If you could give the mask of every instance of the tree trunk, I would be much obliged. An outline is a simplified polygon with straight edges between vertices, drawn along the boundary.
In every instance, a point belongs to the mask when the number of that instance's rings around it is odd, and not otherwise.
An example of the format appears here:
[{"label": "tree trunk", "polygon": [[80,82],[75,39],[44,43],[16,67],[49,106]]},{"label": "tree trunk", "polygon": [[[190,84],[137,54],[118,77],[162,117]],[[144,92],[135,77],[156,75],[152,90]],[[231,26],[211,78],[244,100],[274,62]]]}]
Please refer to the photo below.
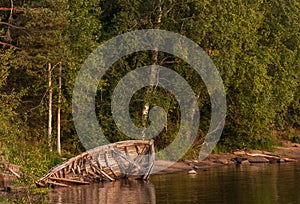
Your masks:
[{"label": "tree trunk", "polygon": [[52,90],[52,70],[51,65],[52,64],[48,63],[48,80],[49,96],[49,106],[48,123],[48,143],[49,149],[52,153],[52,141],[51,143],[52,137],[52,93],[53,95]]},{"label": "tree trunk", "polygon": [[61,154],[61,96],[62,92],[61,94],[62,78],[61,80],[62,74],[62,65],[60,61],[59,68],[59,88],[58,99],[57,116],[57,151],[60,156]]},{"label": "tree trunk", "polygon": [[[150,85],[152,85],[153,86],[154,84],[157,80],[157,69],[156,65],[158,64],[158,48],[157,46],[153,52],[152,58],[153,64],[151,67],[150,80]],[[149,103],[146,103],[144,106],[142,113],[142,123],[145,130],[147,125],[147,120],[149,116],[149,107],[150,109]],[[162,16],[162,11],[161,0],[159,0],[157,6],[157,8],[159,12],[158,16],[157,21],[156,29],[160,29],[161,20]],[[147,90],[146,96],[146,100],[151,96],[153,91],[154,87],[151,87]],[[143,141],[145,139],[145,135],[143,133],[142,137]]]}]

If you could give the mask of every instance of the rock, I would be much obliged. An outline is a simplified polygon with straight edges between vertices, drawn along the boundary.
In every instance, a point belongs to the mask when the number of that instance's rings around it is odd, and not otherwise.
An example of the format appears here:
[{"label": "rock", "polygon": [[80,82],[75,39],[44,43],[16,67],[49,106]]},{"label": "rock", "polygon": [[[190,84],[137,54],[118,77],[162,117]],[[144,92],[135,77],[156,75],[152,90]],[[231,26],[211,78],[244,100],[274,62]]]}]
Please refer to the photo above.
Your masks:
[{"label": "rock", "polygon": [[241,164],[242,165],[246,165],[251,163],[247,160],[242,160],[244,161],[241,161],[240,165]]},{"label": "rock", "polygon": [[216,162],[222,164],[227,165],[229,163],[227,159],[219,159],[217,160],[216,161]]},{"label": "rock", "polygon": [[199,169],[200,167],[195,165],[194,168],[195,169]]},{"label": "rock", "polygon": [[248,157],[248,161],[251,163],[269,163],[269,160],[263,157]]},{"label": "rock", "polygon": [[236,162],[238,164],[244,164],[248,162],[248,163],[250,162],[246,159],[248,158],[240,157],[235,157],[237,158],[233,158],[232,161]]},{"label": "rock", "polygon": [[269,162],[272,163],[277,163],[278,159],[274,158],[268,158]]},{"label": "rock", "polygon": [[188,174],[196,174],[198,173],[194,170],[190,170],[189,172],[188,170]]},{"label": "rock", "polygon": [[228,161],[228,165],[232,165],[236,163],[235,162],[230,160]]},{"label": "rock", "polygon": [[285,160],[281,158],[277,160],[277,163],[284,163],[285,161]]}]

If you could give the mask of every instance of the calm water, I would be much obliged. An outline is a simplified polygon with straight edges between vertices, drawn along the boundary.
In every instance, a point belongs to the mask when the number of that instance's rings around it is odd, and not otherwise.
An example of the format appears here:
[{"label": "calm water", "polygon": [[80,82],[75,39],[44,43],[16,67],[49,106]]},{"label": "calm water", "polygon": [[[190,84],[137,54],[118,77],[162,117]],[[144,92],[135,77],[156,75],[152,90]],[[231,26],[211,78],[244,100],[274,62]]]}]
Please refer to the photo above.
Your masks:
[{"label": "calm water", "polygon": [[151,177],[149,182],[146,183],[141,181],[129,180],[106,183],[95,184],[87,186],[79,186],[72,188],[62,188],[56,189],[50,192],[49,197],[51,203],[65,204],[70,203],[81,203],[94,204],[102,203],[106,204],[129,203],[135,204],[152,203],[226,203],[230,204],[235,203],[271,204],[278,203],[286,204],[291,203],[300,204],[300,162],[296,163],[278,164],[264,164],[245,166],[228,166],[203,170],[199,170],[198,175],[189,175],[185,172],[165,175],[156,175]]}]

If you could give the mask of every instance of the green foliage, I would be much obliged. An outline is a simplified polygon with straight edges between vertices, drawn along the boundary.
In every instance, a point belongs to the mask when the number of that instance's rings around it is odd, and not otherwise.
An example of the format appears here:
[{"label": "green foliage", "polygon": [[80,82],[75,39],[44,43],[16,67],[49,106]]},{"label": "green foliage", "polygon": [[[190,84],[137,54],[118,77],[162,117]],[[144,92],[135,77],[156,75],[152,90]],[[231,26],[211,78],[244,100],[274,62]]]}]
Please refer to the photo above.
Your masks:
[{"label": "green foliage", "polygon": [[[0,201],[22,203],[28,203],[32,199],[42,199],[42,197],[32,195],[36,193],[32,185],[36,179],[40,177],[47,172],[49,168],[57,163],[60,158],[55,155],[51,154],[41,145],[33,144],[32,135],[29,135],[29,129],[25,122],[19,116],[18,111],[21,104],[22,98],[25,94],[24,90],[17,92],[7,86],[7,80],[9,77],[13,65],[16,61],[16,55],[14,50],[9,50],[1,49],[0,62],[0,105],[0,149],[5,158],[10,162],[21,166],[21,170],[23,173],[22,179],[17,181],[16,185],[20,185],[26,187],[25,190],[24,195],[19,194],[11,195],[9,199],[1,198]],[[0,167],[4,164],[0,163]],[[41,204],[41,200],[37,201]],[[39,192],[40,195],[43,192]]]},{"label": "green foliage", "polygon": [[[227,121],[222,141],[229,148],[270,148],[274,142],[274,131],[287,124],[286,116],[297,123],[298,100],[294,99],[299,88],[299,25],[299,3],[295,1],[278,1],[274,2],[252,1],[228,1],[224,2],[214,1],[163,1],[162,6],[162,14],[161,23],[157,23],[159,14],[158,7],[160,1],[155,1],[150,4],[146,2],[118,0],[112,8],[107,0],[103,2],[103,15],[104,27],[112,36],[140,28],[159,28],[174,31],[187,36],[199,44],[210,55],[222,76],[227,90],[228,108]],[[156,93],[149,98],[141,93],[133,99],[132,106],[136,110],[132,115],[132,119],[141,126],[141,109],[145,100],[153,105],[162,105],[168,112],[168,132],[164,132],[156,139],[157,145],[163,147],[171,142],[175,136],[176,124],[180,119],[173,116],[170,111],[178,109],[177,104],[173,102],[172,95],[164,93]],[[195,92],[206,93],[205,87],[199,78],[195,78],[196,74],[191,71],[189,66],[177,59],[164,53],[159,53],[159,63],[178,72],[189,81]],[[116,82],[127,72],[136,67],[154,62],[149,60],[154,53],[139,53],[138,58],[129,56],[119,61],[116,65],[115,71],[108,73],[113,77],[109,78],[110,86],[106,90],[112,90]],[[209,98],[207,94],[200,94],[199,103],[206,110],[202,110],[202,126],[198,134],[204,136],[209,122]],[[109,115],[109,105],[100,105],[103,111],[98,115]],[[167,58],[173,64],[164,64],[162,59]],[[114,138],[119,137],[115,130],[110,133]],[[109,119],[106,124],[111,124],[113,120]],[[110,96],[111,92],[103,95]],[[101,121],[104,127],[106,122]]]},{"label": "green foliage", "polygon": [[[298,132],[300,125],[299,85],[300,80],[299,63],[300,56],[299,19],[300,8],[299,1],[293,0],[264,1],[238,0],[218,1],[206,0],[202,1],[194,0],[139,1],[128,0],[104,1],[94,0],[90,1],[78,0],[72,1],[54,0],[34,1],[16,1],[16,6],[24,8],[24,13],[14,13],[12,23],[26,29],[10,29],[12,39],[11,43],[22,50],[2,48],[0,58],[0,103],[0,144],[15,158],[14,162],[24,165],[21,160],[27,161],[30,167],[26,170],[30,175],[34,171],[39,175],[56,162],[55,155],[50,156],[45,149],[47,124],[48,104],[47,70],[48,62],[55,66],[59,61],[63,64],[62,135],[62,146],[65,154],[78,153],[83,150],[72,121],[72,94],[74,81],[81,66],[88,55],[101,43],[120,34],[130,31],[149,28],[170,30],[184,35],[199,44],[213,60],[223,79],[227,94],[228,110],[225,129],[217,152],[237,148],[270,148],[282,132]],[[198,103],[201,113],[200,128],[194,145],[187,155],[194,157],[201,146],[210,124],[210,98],[204,83],[191,66],[180,59],[162,52],[145,51],[128,55],[119,60],[108,70],[99,84],[96,99],[96,111],[100,125],[107,138],[113,142],[130,138],[119,131],[113,120],[111,110],[111,97],[114,89],[119,81],[124,75],[138,67],[155,64],[167,67],[175,71],[186,79],[198,97]],[[147,87],[137,92],[132,98],[130,105],[131,120],[140,128],[150,121],[143,122],[142,110],[145,103],[149,103],[151,107],[162,106],[168,114],[167,126],[155,140],[157,151],[169,145],[177,135],[180,123],[180,107],[173,95],[161,88],[151,88]],[[38,153],[40,164],[28,160],[35,150],[31,149],[26,152],[18,149],[19,145],[12,143],[17,138],[28,149],[31,143]],[[53,68],[54,116],[57,106],[57,69]],[[4,42],[9,28],[0,24],[0,40]],[[0,21],[8,21],[9,13],[0,12]],[[55,117],[52,124],[56,123]]]}]

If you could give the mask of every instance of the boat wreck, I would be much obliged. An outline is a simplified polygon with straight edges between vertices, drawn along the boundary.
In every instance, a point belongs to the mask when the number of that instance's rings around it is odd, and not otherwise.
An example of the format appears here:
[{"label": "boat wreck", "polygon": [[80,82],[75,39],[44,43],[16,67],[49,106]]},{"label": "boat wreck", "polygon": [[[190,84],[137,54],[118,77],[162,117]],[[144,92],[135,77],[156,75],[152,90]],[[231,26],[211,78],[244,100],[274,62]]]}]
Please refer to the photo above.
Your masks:
[{"label": "boat wreck", "polygon": [[128,140],[97,147],[87,151],[60,164],[50,169],[49,173],[35,183],[38,187],[57,186],[67,187],[76,184],[89,184],[94,182],[109,181],[113,181],[119,179],[133,177],[148,180],[154,165],[155,156],[154,143],[153,139],[149,141],[135,140]]}]

